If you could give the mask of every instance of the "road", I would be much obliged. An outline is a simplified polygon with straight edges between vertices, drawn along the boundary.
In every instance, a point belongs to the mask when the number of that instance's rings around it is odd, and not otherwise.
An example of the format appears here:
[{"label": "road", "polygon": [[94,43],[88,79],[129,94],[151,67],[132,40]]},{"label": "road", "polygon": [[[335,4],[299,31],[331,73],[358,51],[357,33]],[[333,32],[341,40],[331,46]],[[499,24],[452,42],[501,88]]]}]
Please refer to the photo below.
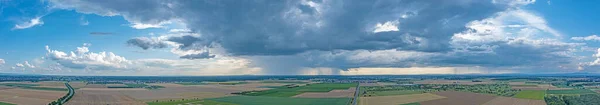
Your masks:
[{"label": "road", "polygon": [[61,100],[60,101],[61,104],[64,104],[74,96],[75,92],[75,90],[67,83],[65,83],[65,85],[68,89],[68,94]]},{"label": "road", "polygon": [[355,92],[354,97],[352,104],[353,105],[357,105],[357,101],[359,97],[360,91],[360,85],[357,85]]}]

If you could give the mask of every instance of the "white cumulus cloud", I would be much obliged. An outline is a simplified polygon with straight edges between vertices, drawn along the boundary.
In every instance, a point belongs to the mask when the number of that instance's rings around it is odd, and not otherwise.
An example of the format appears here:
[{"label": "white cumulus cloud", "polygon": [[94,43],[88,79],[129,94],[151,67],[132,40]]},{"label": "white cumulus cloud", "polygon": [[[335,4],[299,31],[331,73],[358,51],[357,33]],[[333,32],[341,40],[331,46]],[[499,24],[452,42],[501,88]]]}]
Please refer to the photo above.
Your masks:
[{"label": "white cumulus cloud", "polygon": [[49,46],[46,46],[47,53],[45,58],[55,61],[59,64],[63,66],[71,68],[84,69],[120,69],[127,68],[127,65],[131,64],[132,62],[121,56],[116,55],[112,52],[97,52],[99,53],[89,52],[88,48],[91,44],[85,44],[81,47],[78,47],[76,51],[68,53],[61,51],[51,50]]}]

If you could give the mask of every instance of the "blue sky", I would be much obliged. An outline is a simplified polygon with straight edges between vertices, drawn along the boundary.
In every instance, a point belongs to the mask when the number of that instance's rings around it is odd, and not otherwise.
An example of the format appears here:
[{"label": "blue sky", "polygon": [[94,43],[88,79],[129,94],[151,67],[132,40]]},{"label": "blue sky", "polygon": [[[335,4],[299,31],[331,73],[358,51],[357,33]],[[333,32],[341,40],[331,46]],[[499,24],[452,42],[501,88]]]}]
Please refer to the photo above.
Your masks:
[{"label": "blue sky", "polygon": [[449,2],[409,0],[402,1],[386,0],[363,1],[359,0],[316,0],[268,1],[256,0],[232,1],[226,0],[210,2],[200,1],[125,0],[121,1],[80,0],[1,0],[0,5],[0,72],[5,73],[61,75],[358,75],[381,74],[443,74],[454,73],[477,74],[526,73],[554,73],[597,72],[600,64],[599,41],[600,15],[594,12],[600,11],[600,1],[538,0],[470,0]]}]

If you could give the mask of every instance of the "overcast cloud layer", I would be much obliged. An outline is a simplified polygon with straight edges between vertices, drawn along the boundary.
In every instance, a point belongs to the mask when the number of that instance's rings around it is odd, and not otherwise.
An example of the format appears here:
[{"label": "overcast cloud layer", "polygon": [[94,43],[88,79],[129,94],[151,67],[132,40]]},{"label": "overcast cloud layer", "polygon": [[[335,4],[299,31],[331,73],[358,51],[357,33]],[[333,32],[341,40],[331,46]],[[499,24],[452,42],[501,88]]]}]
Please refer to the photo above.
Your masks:
[{"label": "overcast cloud layer", "polygon": [[[549,26],[545,18],[521,7],[534,3],[535,0],[399,0],[217,0],[175,0],[171,1],[153,0],[121,0],[108,2],[100,0],[49,0],[49,8],[61,10],[73,10],[79,13],[106,16],[122,16],[136,29],[160,28],[169,29],[169,24],[182,24],[184,29],[172,29],[165,33],[150,36],[134,37],[123,43],[139,50],[152,51],[168,50],[180,59],[141,59],[129,60],[125,57],[109,52],[100,52],[96,53],[88,51],[89,43],[71,52],[56,51],[47,46],[47,54],[44,58],[60,68],[92,70],[119,70],[145,72],[168,69],[199,72],[206,74],[224,74],[236,72],[251,74],[352,74],[363,72],[364,68],[415,68],[439,68],[446,71],[450,68],[455,69],[475,69],[483,71],[497,71],[530,73],[542,70],[546,72],[569,72],[589,69],[599,65],[600,59],[592,62],[581,61],[581,56],[574,55],[586,46],[583,41],[600,41],[597,35],[571,38]],[[20,29],[44,24],[38,18],[14,27]],[[214,64],[218,67],[180,66],[187,63],[201,65]],[[593,59],[600,58],[597,54],[585,56]],[[15,67],[28,67],[26,62]],[[0,65],[4,64],[4,60],[0,59]],[[231,69],[224,68],[214,69],[223,66]]]}]

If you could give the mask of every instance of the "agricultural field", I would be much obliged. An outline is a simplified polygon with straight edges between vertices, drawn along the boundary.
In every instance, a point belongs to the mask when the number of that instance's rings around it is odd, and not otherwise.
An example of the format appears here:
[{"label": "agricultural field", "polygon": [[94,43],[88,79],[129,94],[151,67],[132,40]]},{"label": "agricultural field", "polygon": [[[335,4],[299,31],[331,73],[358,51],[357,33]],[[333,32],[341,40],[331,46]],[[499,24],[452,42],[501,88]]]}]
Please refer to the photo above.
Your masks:
[{"label": "agricultural field", "polygon": [[[120,91],[119,90],[121,89],[93,89],[95,88],[88,89],[84,89],[86,88],[82,89],[76,90],[75,94],[73,98],[67,102],[67,105],[91,105],[89,104],[96,105],[118,104],[133,105],[145,105],[145,103],[128,96]],[[131,90],[133,89],[129,89],[127,90]]]},{"label": "agricultural field", "polygon": [[[494,95],[499,96],[505,96],[509,97],[512,96],[518,92],[518,90],[511,89],[509,85],[505,84],[475,84],[471,85],[445,84],[418,84],[416,85],[412,85],[390,86],[386,86],[382,87],[380,86],[364,87],[361,91],[361,95],[374,95],[381,93],[382,95],[389,94],[409,94],[421,92],[428,92],[449,91],[461,91],[466,92],[481,93]],[[395,91],[389,93],[381,92],[379,91]]]},{"label": "agricultural field", "polygon": [[484,81],[480,81],[476,82],[469,80],[424,80],[420,81],[415,81],[414,84],[456,84],[467,85],[484,84],[493,84],[493,82]]},{"label": "agricultural field", "polygon": [[281,97],[290,97],[298,95],[307,92],[329,92],[333,90],[340,89],[346,90],[352,87],[355,87],[359,84],[355,83],[321,83],[317,84],[313,84],[302,86],[284,86],[277,88],[268,90],[256,91],[248,91],[237,93],[236,94],[252,96],[262,96]]},{"label": "agricultural field", "polygon": [[595,94],[597,93],[593,91],[588,89],[572,89],[568,90],[549,90],[548,89],[547,94]]},{"label": "agricultural field", "polygon": [[0,105],[17,105],[15,104],[3,102],[0,102]]},{"label": "agricultural field", "polygon": [[356,90],[357,89],[353,87],[345,90],[334,90],[327,92],[306,92],[292,97],[301,98],[350,98],[354,97],[354,95]]},{"label": "agricultural field", "polygon": [[518,98],[504,97],[498,97],[489,101],[482,105],[546,105],[546,103],[542,100],[538,100],[522,99]]},{"label": "agricultural field", "polygon": [[399,95],[403,95],[414,94],[418,94],[425,93],[425,91],[413,90],[392,90],[390,91],[370,91],[366,93],[368,94],[364,94],[363,92],[362,96],[382,96]]},{"label": "agricultural field", "polygon": [[205,100],[191,99],[187,99],[189,100],[184,100],[166,101],[148,102],[146,103],[149,105],[240,105],[238,104],[228,103],[224,102],[220,102],[209,100]]},{"label": "agricultural field", "polygon": [[255,96],[231,96],[227,97],[207,99],[205,99],[219,102],[223,102],[244,105],[347,105],[349,102],[350,98],[299,98],[279,97],[275,97]]},{"label": "agricultural field", "polygon": [[13,88],[5,89],[7,88],[0,90],[0,102],[4,102],[9,103],[21,105],[44,105],[56,100],[57,99],[63,96],[68,93],[65,91],[58,91],[38,90],[27,89]]},{"label": "agricultural field", "polygon": [[528,99],[539,100],[543,100],[546,93],[546,91],[544,90],[525,90],[521,91],[514,96],[516,98]]},{"label": "agricultural field", "polygon": [[435,92],[434,94],[439,96],[446,97],[441,99],[420,102],[421,105],[480,105],[485,103],[497,97],[494,96],[485,94],[481,94],[466,92],[450,91],[446,91],[444,92]]},{"label": "agricultural field", "polygon": [[[143,102],[152,102],[159,101],[161,102],[173,100],[190,99],[197,99],[216,98],[220,97],[233,96],[229,93],[241,92],[246,91],[255,91],[266,90],[269,88],[260,88],[263,86],[281,86],[285,84],[273,83],[264,83],[254,82],[252,83],[241,84],[235,85],[216,85],[212,84],[202,85],[182,85],[171,83],[158,83],[146,84],[152,86],[160,86],[165,88],[154,89],[130,88],[83,88],[79,90],[95,90],[111,92],[117,92],[130,98]],[[100,97],[106,97],[105,95]]]},{"label": "agricultural field", "polygon": [[14,87],[17,88],[27,89],[42,90],[59,91],[67,91],[67,89],[64,85],[64,83],[62,87],[44,87],[37,83],[27,82],[11,82],[7,83],[0,83],[0,86]]},{"label": "agricultural field", "polygon": [[445,97],[433,94],[427,93],[423,93],[425,94],[420,94],[402,95],[382,96],[364,97],[360,97],[359,101],[359,105],[393,105],[406,104],[418,102],[433,100],[447,98]]}]

